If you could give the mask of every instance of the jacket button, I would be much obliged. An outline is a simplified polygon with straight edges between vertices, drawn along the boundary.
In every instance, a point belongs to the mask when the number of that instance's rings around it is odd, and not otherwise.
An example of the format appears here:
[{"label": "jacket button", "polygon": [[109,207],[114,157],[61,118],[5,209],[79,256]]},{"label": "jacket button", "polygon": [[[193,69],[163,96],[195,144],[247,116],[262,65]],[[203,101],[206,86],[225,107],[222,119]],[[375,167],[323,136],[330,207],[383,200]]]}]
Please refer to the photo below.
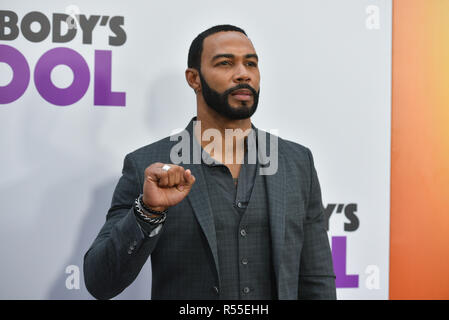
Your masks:
[{"label": "jacket button", "polygon": [[248,294],[250,292],[250,288],[248,287],[244,287],[243,289],[243,293]]}]

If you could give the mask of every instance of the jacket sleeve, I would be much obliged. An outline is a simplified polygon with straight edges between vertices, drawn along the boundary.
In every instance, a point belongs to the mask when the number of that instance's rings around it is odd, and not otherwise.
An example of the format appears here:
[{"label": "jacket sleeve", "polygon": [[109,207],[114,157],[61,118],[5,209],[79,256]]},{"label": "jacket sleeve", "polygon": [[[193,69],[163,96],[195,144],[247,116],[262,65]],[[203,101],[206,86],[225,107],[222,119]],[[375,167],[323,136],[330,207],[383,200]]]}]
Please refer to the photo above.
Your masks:
[{"label": "jacket sleeve", "polygon": [[308,148],[307,150],[310,164],[311,180],[309,197],[304,224],[304,242],[301,257],[298,294],[299,299],[336,299],[335,275],[333,269],[332,257],[324,219],[325,219],[324,210],[322,203],[321,192],[312,154]]},{"label": "jacket sleeve", "polygon": [[122,173],[113,195],[111,206],[107,214],[105,223],[91,246],[84,256],[84,277],[87,290],[97,299],[111,299],[120,293],[135,280],[142,267],[155,247],[161,233],[154,232],[149,236],[152,226],[141,226],[133,211],[133,203],[142,191],[142,186],[139,179],[137,170],[132,159],[131,153],[125,157]]}]

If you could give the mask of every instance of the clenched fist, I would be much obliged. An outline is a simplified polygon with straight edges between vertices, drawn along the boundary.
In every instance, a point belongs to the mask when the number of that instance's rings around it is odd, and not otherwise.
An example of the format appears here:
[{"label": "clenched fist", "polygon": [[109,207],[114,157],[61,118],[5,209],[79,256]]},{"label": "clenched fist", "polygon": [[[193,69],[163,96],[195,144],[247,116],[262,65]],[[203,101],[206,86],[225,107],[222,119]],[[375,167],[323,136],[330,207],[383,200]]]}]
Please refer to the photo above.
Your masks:
[{"label": "clenched fist", "polygon": [[163,170],[164,163],[156,162],[145,169],[145,179],[143,189],[143,201],[145,205],[156,211],[163,211],[172,206],[176,205],[184,199],[190,191],[195,181],[195,177],[192,175],[190,170],[186,170],[182,167],[177,165],[169,164],[170,168],[168,171]]}]

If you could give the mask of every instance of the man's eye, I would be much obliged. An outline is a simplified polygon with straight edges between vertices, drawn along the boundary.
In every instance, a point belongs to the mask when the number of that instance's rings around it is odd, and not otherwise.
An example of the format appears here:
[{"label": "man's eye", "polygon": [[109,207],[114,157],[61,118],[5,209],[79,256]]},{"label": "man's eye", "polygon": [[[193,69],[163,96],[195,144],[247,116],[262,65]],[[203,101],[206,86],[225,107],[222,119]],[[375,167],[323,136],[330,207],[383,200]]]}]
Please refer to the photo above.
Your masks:
[{"label": "man's eye", "polygon": [[218,63],[220,64],[218,65],[230,65],[229,61],[222,61]]},{"label": "man's eye", "polygon": [[257,67],[257,63],[253,62],[248,62],[248,64],[246,65],[253,67]]}]

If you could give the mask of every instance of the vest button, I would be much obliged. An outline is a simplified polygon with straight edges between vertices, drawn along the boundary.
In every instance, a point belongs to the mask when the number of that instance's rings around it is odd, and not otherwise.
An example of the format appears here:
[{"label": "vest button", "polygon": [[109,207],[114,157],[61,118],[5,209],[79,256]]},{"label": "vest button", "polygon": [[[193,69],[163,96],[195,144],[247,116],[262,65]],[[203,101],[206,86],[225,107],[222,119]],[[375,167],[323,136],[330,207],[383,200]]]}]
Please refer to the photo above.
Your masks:
[{"label": "vest button", "polygon": [[242,206],[244,205],[240,202],[238,202],[237,206],[240,208],[244,207]]},{"label": "vest button", "polygon": [[244,237],[248,234],[247,233],[245,229],[241,229],[240,232],[241,236]]},{"label": "vest button", "polygon": [[245,258],[243,258],[241,262],[242,262],[243,265],[247,265],[248,264],[248,260]]},{"label": "vest button", "polygon": [[244,287],[243,289],[243,293],[248,294],[250,292],[250,288],[248,287]]}]

